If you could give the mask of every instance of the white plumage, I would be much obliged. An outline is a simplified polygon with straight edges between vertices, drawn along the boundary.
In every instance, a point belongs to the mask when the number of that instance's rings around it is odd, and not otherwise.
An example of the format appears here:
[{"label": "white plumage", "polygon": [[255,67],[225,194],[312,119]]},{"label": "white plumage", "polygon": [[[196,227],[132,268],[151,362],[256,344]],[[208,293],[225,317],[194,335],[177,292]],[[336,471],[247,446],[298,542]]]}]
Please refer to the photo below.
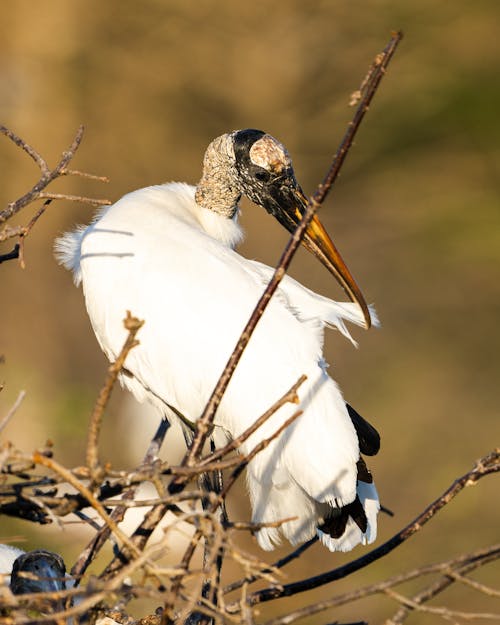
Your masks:
[{"label": "white plumage", "polygon": [[[154,403],[162,414],[172,416],[166,404],[174,406],[193,422],[199,417],[254,307],[273,271],[270,267],[243,257],[232,249],[244,236],[237,220],[239,195],[243,192],[277,216],[285,202],[270,200],[266,191],[294,183],[294,199],[300,189],[296,183],[287,152],[275,139],[257,131],[239,131],[216,139],[206,152],[204,175],[197,188],[176,182],[130,192],[113,205],[100,211],[91,226],[78,228],[57,241],[55,250],[64,267],[73,271],[76,284],[82,283],[88,314],[100,345],[111,362],[117,357],[127,335],[122,323],[126,310],[146,321],[138,336],[140,343],[127,357],[126,368],[132,375],[122,375],[121,381],[139,400]],[[376,520],[379,504],[372,478],[358,482],[359,452],[358,436],[338,387],[328,375],[322,354],[324,326],[334,327],[350,339],[345,320],[363,326],[367,315],[354,303],[338,303],[310,291],[290,277],[285,277],[256,329],[223,398],[215,418],[217,442],[238,436],[291,387],[303,373],[308,378],[298,391],[303,415],[250,463],[246,476],[255,522],[269,522],[296,516],[280,528],[265,528],[256,533],[260,546],[271,550],[283,534],[292,544],[309,539],[316,531],[329,550],[349,550],[357,544],[375,540]],[[270,436],[298,406],[285,405],[242,445],[241,452],[248,453],[262,438]],[[366,515],[366,525],[340,509],[355,502],[357,495]],[[347,517],[341,535],[331,524],[343,515]],[[262,183],[262,171],[271,175]]]},{"label": "white plumage", "polygon": [[10,574],[11,574],[13,565],[17,558],[25,553],[24,551],[11,545],[5,544],[0,544],[0,574],[5,576],[6,585],[10,585]]},{"label": "white plumage", "polygon": [[[61,557],[56,553],[41,549],[26,552],[20,549],[7,544],[0,544],[0,574],[4,575],[14,594],[20,594],[57,591],[65,589],[67,579],[65,565]],[[59,602],[55,602],[56,607]]]}]

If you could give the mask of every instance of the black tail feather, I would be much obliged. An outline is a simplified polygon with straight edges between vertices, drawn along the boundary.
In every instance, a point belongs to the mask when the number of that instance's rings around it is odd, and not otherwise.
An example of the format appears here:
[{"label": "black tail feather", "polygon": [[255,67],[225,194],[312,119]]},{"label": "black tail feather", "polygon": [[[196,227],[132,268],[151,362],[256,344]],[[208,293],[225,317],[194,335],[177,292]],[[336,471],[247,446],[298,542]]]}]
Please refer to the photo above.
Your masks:
[{"label": "black tail feather", "polygon": [[359,442],[360,452],[366,455],[372,456],[377,454],[380,448],[380,436],[376,429],[353,408],[346,402],[346,406],[357,435]]},{"label": "black tail feather", "polygon": [[354,501],[347,505],[339,509],[335,510],[335,514],[332,516],[327,518],[319,528],[319,529],[333,538],[338,539],[344,534],[349,517],[351,517],[363,533],[366,532],[368,523],[365,511],[358,496]]}]

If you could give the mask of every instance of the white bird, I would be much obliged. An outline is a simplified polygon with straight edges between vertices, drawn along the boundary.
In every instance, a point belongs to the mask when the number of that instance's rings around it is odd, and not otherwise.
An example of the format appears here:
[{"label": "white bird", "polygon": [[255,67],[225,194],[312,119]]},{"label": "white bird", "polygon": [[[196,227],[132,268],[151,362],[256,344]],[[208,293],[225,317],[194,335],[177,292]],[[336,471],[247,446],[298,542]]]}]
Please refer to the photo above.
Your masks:
[{"label": "white bird", "polygon": [[[56,253],[62,265],[73,271],[75,284],[82,283],[88,314],[100,345],[110,360],[114,362],[127,336],[122,321],[127,310],[146,321],[138,336],[140,344],[130,352],[121,381],[140,401],[148,400],[169,416],[172,405],[194,423],[198,419],[254,307],[274,271],[269,267],[241,256],[232,249],[242,240],[238,203],[242,193],[274,215],[290,232],[296,228],[307,202],[295,178],[288,152],[280,142],[264,132],[250,129],[226,134],[214,140],[206,150],[202,179],[196,187],[178,182],[153,186],[127,194],[115,204],[100,211],[88,227],[81,226],[56,241]],[[247,482],[255,524],[295,518],[279,527],[265,527],[256,532],[260,546],[269,551],[285,537],[294,545],[317,534],[329,550],[351,550],[356,544],[374,541],[379,504],[376,489],[359,453],[376,454],[380,443],[377,432],[351,408],[347,407],[335,382],[329,377],[322,354],[324,326],[333,327],[351,339],[344,321],[367,326],[376,319],[319,220],[315,217],[306,234],[304,245],[321,259],[349,294],[352,302],[338,303],[310,291],[290,277],[285,277],[256,329],[221,402],[215,418],[215,438],[217,443],[239,436],[304,374],[308,377],[298,392],[302,414],[284,433],[250,462],[247,472]],[[239,448],[245,455],[262,439],[270,436],[298,407],[286,404]]]}]

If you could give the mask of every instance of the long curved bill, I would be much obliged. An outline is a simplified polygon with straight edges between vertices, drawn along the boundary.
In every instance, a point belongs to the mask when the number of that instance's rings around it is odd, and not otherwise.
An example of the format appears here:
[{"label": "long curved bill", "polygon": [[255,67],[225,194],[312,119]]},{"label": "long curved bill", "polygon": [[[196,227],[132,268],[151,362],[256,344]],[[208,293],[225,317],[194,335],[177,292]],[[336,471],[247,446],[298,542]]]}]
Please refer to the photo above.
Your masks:
[{"label": "long curved bill", "polygon": [[[363,295],[357,284],[337,249],[316,214],[309,224],[302,242],[305,247],[316,256],[337,280],[351,300],[359,305],[363,313],[366,329],[371,328],[371,319],[369,310]],[[275,217],[291,232],[300,221],[307,206],[308,200],[299,187],[291,191],[295,201],[286,205],[280,204],[279,214],[275,213]]]}]

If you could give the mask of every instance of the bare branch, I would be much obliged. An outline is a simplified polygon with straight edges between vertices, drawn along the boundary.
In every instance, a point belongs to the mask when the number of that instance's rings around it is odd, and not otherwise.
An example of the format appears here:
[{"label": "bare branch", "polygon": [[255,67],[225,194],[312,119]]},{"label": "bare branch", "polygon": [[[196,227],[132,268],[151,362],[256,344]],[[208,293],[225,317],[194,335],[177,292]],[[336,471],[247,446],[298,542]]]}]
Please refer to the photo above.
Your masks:
[{"label": "bare branch", "polygon": [[36,150],[29,145],[23,140],[13,132],[4,126],[0,124],[0,132],[6,136],[29,155],[39,167],[43,176],[48,176],[50,172],[50,169],[45,161]]},{"label": "bare branch", "polygon": [[79,196],[66,194],[46,192],[41,192],[37,195],[39,199],[46,199],[63,200],[75,202],[86,203],[90,204],[94,206],[103,206],[108,205],[111,203],[108,199],[85,197],[87,196]]},{"label": "bare branch", "polygon": [[34,463],[44,466],[50,469],[60,476],[66,482],[72,486],[87,500],[89,505],[95,510],[110,529],[124,544],[126,544],[133,554],[137,556],[140,554],[127,535],[122,532],[122,531],[108,514],[100,502],[95,497],[89,489],[79,480],[75,478],[71,472],[51,458],[49,458],[38,452],[34,452],[33,457]]},{"label": "bare branch", "polygon": [[297,391],[307,378],[304,374],[298,380],[275,404],[260,417],[246,430],[238,437],[229,442],[226,446],[214,452],[208,456],[200,460],[198,466],[204,467],[223,457],[232,451],[237,449],[271,416],[277,412],[285,403],[298,403]]},{"label": "bare branch", "polygon": [[79,146],[83,137],[84,127],[80,126],[72,143],[69,149],[62,153],[61,159],[57,166],[52,170],[48,166],[45,160],[30,146],[19,137],[3,126],[0,126],[0,131],[11,139],[17,145],[30,155],[40,168],[41,172],[41,177],[31,190],[15,201],[10,203],[4,210],[0,211],[0,223],[4,223],[25,206],[38,198],[40,192],[44,189],[55,179],[60,176],[61,170],[65,170],[67,165],[73,157]]},{"label": "bare branch", "polygon": [[27,226],[4,227],[0,234],[0,242],[15,237],[20,237],[20,247],[16,246],[12,252],[0,256],[0,263],[12,259],[19,258],[22,267],[24,267],[24,240],[31,230],[52,199],[60,200],[77,201],[98,206],[110,204],[109,200],[49,192],[45,190],[55,179],[64,176],[73,175],[107,182],[107,178],[74,170],[68,169],[68,165],[75,155],[83,137],[84,127],[80,126],[69,149],[62,153],[59,163],[52,170],[46,161],[36,150],[17,135],[4,126],[0,124],[0,132],[6,136],[17,146],[27,153],[40,169],[40,177],[38,181],[31,189],[18,199],[8,204],[6,208],[0,211],[0,224],[5,223],[22,209],[34,201],[41,199],[49,200],[35,215]]},{"label": "bare branch", "polygon": [[[315,536],[304,543],[290,553],[286,556],[277,561],[268,568],[263,571],[265,573],[270,573],[275,570],[280,569],[299,557],[314,544],[318,541],[318,537]],[[261,579],[262,571],[260,574],[244,578],[227,585],[224,589],[224,594],[227,594],[244,586]]]},{"label": "bare branch", "polygon": [[[456,581],[467,581],[469,585],[473,585],[477,583],[462,576],[483,565],[500,558],[500,545],[494,545],[491,547],[474,553],[461,556],[455,561],[451,561],[447,567],[445,562],[442,570],[443,576],[435,582],[422,590],[413,597],[412,601],[417,604],[422,604],[430,600],[445,590]],[[414,609],[410,606],[403,604],[393,617],[387,620],[385,625],[401,625]]]},{"label": "bare branch", "polygon": [[467,620],[481,619],[496,620],[500,620],[500,613],[493,614],[491,613],[476,613],[451,610],[445,607],[426,606],[422,604],[407,598],[391,589],[386,589],[386,594],[396,600],[407,608],[414,611],[438,615],[448,620],[459,618]]},{"label": "bare branch", "polygon": [[[475,484],[483,477],[500,471],[500,449],[497,449],[479,460],[472,469],[454,481],[448,489],[432,503],[409,524],[383,544],[357,559],[350,562],[343,566],[313,577],[283,586],[282,589],[268,588],[256,592],[248,597],[252,605],[282,597],[294,595],[318,587],[345,577],[383,557],[392,551],[402,543],[415,534],[445,506],[465,488]],[[237,605],[233,604],[228,608],[239,609]]]},{"label": "bare branch", "polygon": [[[268,621],[264,625],[285,625],[335,607],[348,604],[375,594],[386,594],[391,596],[391,588],[420,577],[438,573],[443,573],[450,576],[461,573],[466,573],[500,558],[500,545],[497,544],[450,560],[422,567],[397,575],[386,580],[345,593],[286,614]],[[385,625],[397,625],[403,621],[393,618],[385,622]],[[412,603],[421,603],[423,598],[412,598]],[[405,615],[413,608],[404,607]],[[432,598],[429,593],[425,600]],[[450,584],[454,581],[448,580]]]},{"label": "bare branch", "polygon": [[108,375],[104,386],[100,392],[90,419],[88,433],[86,457],[86,462],[92,474],[98,467],[98,439],[102,422],[103,413],[111,395],[112,390],[123,367],[126,359],[130,351],[139,344],[135,337],[140,328],[143,326],[144,322],[132,316],[128,310],[126,316],[123,322],[128,334],[124,344],[118,356],[108,369]]},{"label": "bare branch", "polygon": [[0,422],[0,433],[4,429],[16,412],[20,406],[26,395],[26,393],[23,389],[19,393],[17,398],[14,403],[10,409]]},{"label": "bare branch", "polygon": [[[92,539],[80,555],[74,565],[71,571],[72,575],[78,578],[83,574],[104,545],[111,532],[110,526],[104,525]],[[163,419],[160,424],[149,446],[141,466],[144,467],[151,465],[153,459],[160,449],[169,426],[168,420]],[[113,511],[111,518],[117,523],[124,519],[123,518],[130,501],[134,496],[137,487],[129,487],[123,496],[123,500]],[[126,482],[131,483],[129,475]]]}]

